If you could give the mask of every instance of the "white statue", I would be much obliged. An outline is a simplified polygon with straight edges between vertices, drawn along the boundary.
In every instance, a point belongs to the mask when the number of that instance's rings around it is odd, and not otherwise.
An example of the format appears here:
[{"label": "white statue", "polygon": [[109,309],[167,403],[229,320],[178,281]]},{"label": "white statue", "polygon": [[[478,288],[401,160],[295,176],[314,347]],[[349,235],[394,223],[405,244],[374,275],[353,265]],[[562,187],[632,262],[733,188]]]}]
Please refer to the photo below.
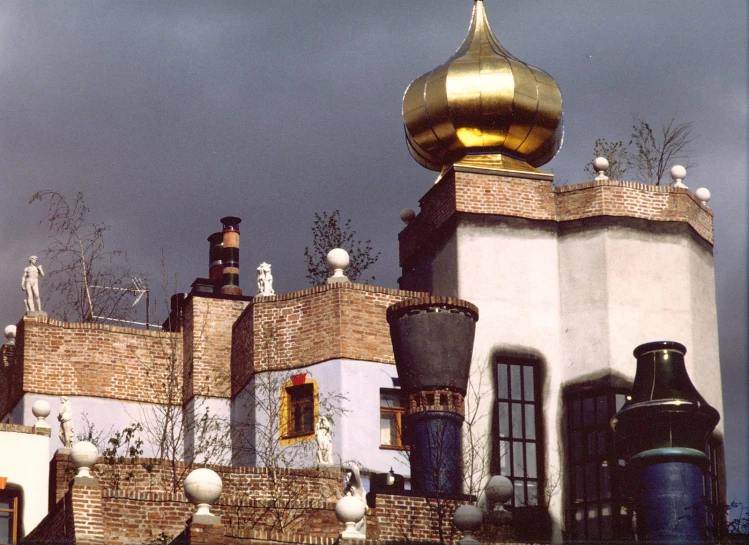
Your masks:
[{"label": "white statue", "polygon": [[41,311],[41,306],[38,282],[39,282],[39,276],[45,276],[41,265],[36,264],[38,260],[37,256],[30,256],[29,261],[30,264],[24,269],[22,280],[22,289],[26,294],[24,302],[26,313]]},{"label": "white statue", "polygon": [[332,424],[330,418],[327,415],[319,417],[315,432],[317,447],[317,453],[316,458],[318,466],[329,466],[333,464],[332,439]]},{"label": "white statue", "polygon": [[72,411],[71,404],[67,396],[63,396],[60,398],[61,406],[58,416],[58,420],[60,423],[59,436],[60,440],[65,448],[72,448],[73,444],[73,436]]},{"label": "white statue", "polygon": [[[361,480],[360,471],[358,465],[354,462],[348,462],[343,465],[344,473],[344,496],[352,496],[358,498],[364,505],[366,510],[366,493]],[[356,523],[355,530],[362,535],[366,534],[366,512],[360,521]]]},{"label": "white statue", "polygon": [[257,285],[258,287],[257,296],[267,296],[275,294],[273,287],[273,278],[271,272],[271,264],[264,262],[257,267]]}]

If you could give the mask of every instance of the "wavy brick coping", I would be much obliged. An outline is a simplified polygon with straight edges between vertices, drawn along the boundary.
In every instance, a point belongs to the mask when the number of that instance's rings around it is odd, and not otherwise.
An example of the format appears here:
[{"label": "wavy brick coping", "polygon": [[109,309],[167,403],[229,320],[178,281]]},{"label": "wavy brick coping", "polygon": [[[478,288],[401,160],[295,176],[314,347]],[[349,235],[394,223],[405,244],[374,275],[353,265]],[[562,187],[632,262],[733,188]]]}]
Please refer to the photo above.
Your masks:
[{"label": "wavy brick coping", "polygon": [[388,320],[406,313],[413,311],[431,311],[433,308],[436,311],[444,310],[446,312],[456,311],[471,315],[477,321],[479,317],[478,307],[467,301],[455,297],[426,295],[414,297],[395,303],[387,308],[387,316]]},{"label": "wavy brick coping", "polygon": [[407,290],[403,290],[350,282],[335,282],[337,283],[323,285],[287,293],[269,296],[255,296],[248,306],[244,309],[242,313],[235,323],[233,327],[239,322],[244,314],[251,312],[251,307],[261,304],[271,303],[299,299],[313,295],[336,290],[365,291],[369,293],[412,298],[425,297],[429,295],[427,292]]},{"label": "wavy brick coping", "polygon": [[39,428],[35,426],[29,426],[17,424],[4,423],[0,423],[0,432],[10,432],[27,434],[34,435],[38,435],[51,436],[51,432],[50,428]]},{"label": "wavy brick coping", "polygon": [[610,180],[594,180],[580,183],[561,186],[553,186],[552,190],[556,193],[564,193],[598,187],[623,187],[638,190],[649,193],[679,193],[688,195],[694,202],[700,205],[703,210],[712,216],[713,212],[709,207],[703,206],[693,193],[687,188],[668,186],[655,185],[638,182],[608,179]]},{"label": "wavy brick coping", "polygon": [[162,338],[167,339],[171,337],[181,337],[180,333],[167,332],[156,330],[149,330],[110,325],[98,323],[80,322],[67,322],[51,318],[24,316],[21,321],[36,322],[70,330],[96,330],[133,335]]},{"label": "wavy brick coping", "polygon": [[714,241],[713,226],[713,210],[700,202],[689,189],[666,186],[656,186],[639,182],[608,180],[594,180],[577,184],[555,187],[549,181],[529,180],[488,173],[470,173],[458,171],[449,173],[420,199],[421,212],[399,233],[401,266],[456,213],[505,216],[544,221],[564,222],[596,217],[624,217],[661,222],[676,222],[688,224],[697,235],[712,245]]}]

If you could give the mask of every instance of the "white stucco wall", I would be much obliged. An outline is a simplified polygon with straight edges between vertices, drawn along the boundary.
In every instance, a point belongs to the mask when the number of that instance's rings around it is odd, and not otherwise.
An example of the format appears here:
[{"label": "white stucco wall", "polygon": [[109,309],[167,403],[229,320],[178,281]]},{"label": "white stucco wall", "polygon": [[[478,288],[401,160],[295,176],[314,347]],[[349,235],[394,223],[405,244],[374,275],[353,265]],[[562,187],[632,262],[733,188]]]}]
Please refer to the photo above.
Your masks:
[{"label": "white stucco wall", "polygon": [[203,396],[195,396],[185,405],[184,444],[184,459],[200,463],[230,464],[232,443],[230,426],[231,418],[231,403],[229,399]]},{"label": "white stucco wall", "polygon": [[[136,422],[142,422],[145,428],[146,422],[158,423],[159,415],[156,404],[136,403],[109,399],[81,396],[69,396],[73,414],[73,430],[76,437],[87,428],[86,420],[95,426],[95,430],[102,433],[100,449],[104,448],[108,439],[116,431],[120,431]],[[47,421],[51,428],[52,435],[49,443],[47,461],[51,459],[55,451],[63,446],[59,438],[59,422],[57,418],[61,404],[58,396],[29,393],[23,396],[12,412],[12,423],[34,426],[36,419],[31,412],[32,404],[39,399],[44,399],[50,403],[51,411]],[[140,435],[143,440],[143,457],[155,457],[155,447],[148,439],[146,430]]]},{"label": "white stucco wall", "polygon": [[[407,457],[400,451],[380,448],[380,388],[393,388],[393,377],[397,377],[395,365],[372,362],[343,359],[335,359],[292,371],[262,373],[275,377],[271,382],[279,387],[274,400],[280,402],[280,384],[292,374],[307,372],[309,377],[317,381],[320,399],[331,400],[339,394],[343,396],[339,403],[341,414],[334,414],[333,439],[334,462],[355,461],[364,468],[377,472],[388,472],[392,466],[395,472],[408,477],[410,473]],[[253,417],[249,408],[253,405],[252,383],[237,396],[232,404],[232,418],[250,421],[256,417],[258,427],[267,427],[268,417],[267,411],[259,408]],[[314,465],[314,438],[297,447],[306,450],[306,455],[294,460],[300,465]],[[262,461],[243,456],[237,462],[262,465]],[[258,445],[262,445],[262,438],[258,437]],[[252,381],[264,379],[256,378]]]},{"label": "white stucco wall", "polygon": [[8,477],[8,485],[14,485],[22,489],[22,525],[22,535],[29,534],[47,514],[49,485],[49,462],[50,438],[46,436],[33,434],[7,431],[0,431],[0,475]]},{"label": "white stucco wall", "polygon": [[[675,340],[687,346],[687,369],[697,389],[722,415],[722,406],[713,261],[709,248],[684,230],[658,226],[651,231],[622,224],[605,226],[594,222],[558,232],[548,223],[509,219],[463,218],[458,221],[455,231],[428,257],[434,294],[456,296],[478,305],[479,313],[472,366],[485,366],[490,373],[481,380],[485,391],[482,412],[490,415],[494,409],[494,376],[491,368],[492,354],[529,352],[545,363],[544,403],[546,471],[550,478],[564,470],[563,454],[559,450],[561,429],[562,389],[567,383],[598,377],[611,371],[632,380],[636,369],[632,352],[637,345],[656,340]],[[551,497],[551,512],[556,524],[556,539],[563,521],[562,493]],[[486,432],[490,432],[490,419],[485,419]]]},{"label": "white stucco wall", "polygon": [[562,300],[561,317],[564,382],[574,380],[607,368],[630,379],[634,378],[637,363],[632,354],[636,346],[650,341],[670,340],[682,343],[687,347],[686,366],[693,383],[706,400],[722,414],[722,403],[713,260],[709,251],[689,235],[662,231],[654,233],[622,226],[609,226],[561,236],[559,240]]}]

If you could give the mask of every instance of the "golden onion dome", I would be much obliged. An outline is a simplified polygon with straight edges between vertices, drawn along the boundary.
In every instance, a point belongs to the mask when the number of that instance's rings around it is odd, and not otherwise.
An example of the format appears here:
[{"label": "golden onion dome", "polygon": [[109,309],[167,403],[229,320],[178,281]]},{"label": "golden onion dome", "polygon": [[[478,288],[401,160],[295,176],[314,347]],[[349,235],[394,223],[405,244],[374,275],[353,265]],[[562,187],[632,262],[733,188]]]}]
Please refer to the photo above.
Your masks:
[{"label": "golden onion dome", "polygon": [[472,19],[467,37],[454,55],[445,63],[414,80],[403,95],[403,116],[409,152],[421,165],[440,172],[458,162],[499,170],[540,172],[533,168],[549,162],[561,147],[563,135],[561,93],[555,81],[548,74],[517,59],[504,49],[494,35],[489,25],[482,0],[475,0]]}]

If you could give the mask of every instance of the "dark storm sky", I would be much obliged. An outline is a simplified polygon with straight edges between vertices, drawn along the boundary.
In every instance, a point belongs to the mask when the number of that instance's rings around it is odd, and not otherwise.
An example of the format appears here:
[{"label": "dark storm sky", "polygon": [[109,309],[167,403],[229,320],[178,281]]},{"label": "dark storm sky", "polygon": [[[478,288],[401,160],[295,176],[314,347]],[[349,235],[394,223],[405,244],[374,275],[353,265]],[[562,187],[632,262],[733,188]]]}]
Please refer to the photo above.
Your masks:
[{"label": "dark storm sky", "polygon": [[[194,277],[207,275],[207,235],[220,229],[219,218],[228,214],[243,217],[241,261],[245,293],[254,293],[254,269],[262,260],[272,263],[277,293],[305,288],[303,250],[309,243],[313,213],[338,209],[383,254],[374,272],[380,285],[395,287],[399,273],[397,257],[398,210],[414,207],[436,177],[416,164],[405,149],[400,111],[402,95],[410,81],[447,59],[464,39],[472,8],[469,0],[219,2],[4,1],[0,6],[0,176],[2,181],[0,317],[4,324],[16,323],[23,312],[19,277],[30,253],[42,255],[49,233],[39,223],[43,209],[27,204],[35,190],[52,189],[71,196],[81,190],[96,217],[112,225],[111,244],[127,250],[132,265],[150,274],[152,288],[160,285],[162,249],[168,270],[178,274],[179,291],[187,291]],[[665,0],[534,2],[486,0],[486,9],[497,38],[515,56],[552,74],[563,93],[566,135],[563,150],[547,167],[565,184],[588,180],[583,170],[597,136],[627,140],[633,112],[657,126],[674,116],[692,123],[699,138],[685,185],[711,189],[716,231],[715,250],[730,499],[749,501],[747,470],[747,123],[747,1]]]}]

